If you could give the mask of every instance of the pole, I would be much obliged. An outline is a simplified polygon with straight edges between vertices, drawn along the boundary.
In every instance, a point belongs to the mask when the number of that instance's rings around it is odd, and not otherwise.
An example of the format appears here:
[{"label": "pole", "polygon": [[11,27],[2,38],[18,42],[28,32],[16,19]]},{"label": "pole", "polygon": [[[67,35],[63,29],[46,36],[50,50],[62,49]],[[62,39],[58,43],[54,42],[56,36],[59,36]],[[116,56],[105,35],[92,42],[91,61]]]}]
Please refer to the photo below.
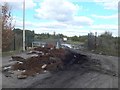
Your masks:
[{"label": "pole", "polygon": [[60,47],[60,36],[59,33],[57,38],[59,38],[57,40],[56,49],[59,49]]},{"label": "pole", "polygon": [[95,32],[95,49],[96,51],[97,45],[96,44],[97,44],[96,40],[97,36],[97,32]]},{"label": "pole", "polygon": [[23,51],[25,51],[25,0],[23,2]]},{"label": "pole", "polygon": [[15,33],[14,35],[14,52],[16,48],[15,47],[16,47],[15,44]]},{"label": "pole", "polygon": [[87,47],[89,51],[90,49],[90,34],[88,32],[88,42],[87,45],[88,43]]}]

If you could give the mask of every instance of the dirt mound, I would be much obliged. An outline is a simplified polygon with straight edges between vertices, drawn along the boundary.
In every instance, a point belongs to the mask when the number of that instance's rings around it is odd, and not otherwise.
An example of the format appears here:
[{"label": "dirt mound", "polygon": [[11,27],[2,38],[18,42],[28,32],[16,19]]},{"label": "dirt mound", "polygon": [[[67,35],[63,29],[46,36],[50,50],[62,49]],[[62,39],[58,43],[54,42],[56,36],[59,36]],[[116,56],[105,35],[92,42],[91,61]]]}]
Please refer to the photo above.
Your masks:
[{"label": "dirt mound", "polygon": [[43,47],[37,47],[39,48],[35,48],[32,53],[31,51],[29,54],[31,54],[36,51],[41,52],[44,54],[35,53],[39,56],[33,56],[26,59],[23,58],[19,56],[12,56],[12,58],[15,62],[16,59],[17,62],[13,65],[12,66],[12,70],[17,71],[15,70],[20,71],[21,71],[21,74],[20,74],[19,78],[21,78],[20,76],[33,76],[44,71],[45,70],[50,71],[54,71],[64,69],[64,67],[66,67],[68,65],[77,64],[81,64],[87,61],[88,61],[88,57],[85,55],[80,54],[72,51],[68,49],[64,49],[62,48],[58,49],[52,48],[53,49],[49,48]]}]

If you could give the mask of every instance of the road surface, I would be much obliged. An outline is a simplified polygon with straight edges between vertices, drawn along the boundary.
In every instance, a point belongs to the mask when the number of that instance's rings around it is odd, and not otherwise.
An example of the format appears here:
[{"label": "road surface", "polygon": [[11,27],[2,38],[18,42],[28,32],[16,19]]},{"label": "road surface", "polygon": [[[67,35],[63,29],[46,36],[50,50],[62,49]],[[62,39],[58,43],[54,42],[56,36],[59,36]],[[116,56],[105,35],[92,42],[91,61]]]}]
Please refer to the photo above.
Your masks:
[{"label": "road surface", "polygon": [[[101,62],[101,68],[102,68],[105,70],[98,70],[97,69],[97,68],[91,65],[89,69],[89,67],[82,67],[82,65],[79,65],[75,64],[66,68],[65,70],[53,72],[48,72],[39,74],[33,77],[32,76],[25,79],[20,80],[14,75],[11,76],[13,77],[5,77],[5,74],[0,72],[1,75],[2,73],[2,87],[5,88],[118,88],[118,76],[113,74],[118,73],[118,57],[110,56],[101,55],[89,53],[83,53],[85,54],[89,56],[90,56],[91,59],[98,60]],[[3,65],[5,65],[9,63],[8,60],[11,58],[9,57],[3,57],[2,62],[3,60]],[[29,57],[24,53],[22,54],[20,54],[24,57]],[[107,73],[107,69],[108,70],[108,73]],[[111,72],[109,72],[109,71],[113,71]]]}]

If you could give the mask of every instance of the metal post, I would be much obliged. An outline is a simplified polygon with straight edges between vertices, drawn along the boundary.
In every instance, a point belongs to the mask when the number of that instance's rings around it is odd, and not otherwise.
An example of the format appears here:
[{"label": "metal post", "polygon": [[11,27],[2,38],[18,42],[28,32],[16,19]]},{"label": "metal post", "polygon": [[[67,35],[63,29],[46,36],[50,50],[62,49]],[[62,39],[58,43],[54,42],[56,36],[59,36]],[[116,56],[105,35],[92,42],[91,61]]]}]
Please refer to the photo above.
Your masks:
[{"label": "metal post", "polygon": [[25,0],[23,2],[23,51],[25,51]]},{"label": "metal post", "polygon": [[60,37],[58,33],[58,38],[56,46],[56,49],[59,49],[60,47]]},{"label": "metal post", "polygon": [[15,33],[14,36],[14,52],[16,48],[15,43]]},{"label": "metal post", "polygon": [[87,48],[90,49],[90,34],[88,32],[88,43]]},{"label": "metal post", "polygon": [[95,49],[96,51],[97,45],[96,44],[97,44],[96,40],[97,36],[97,32],[95,32]]}]

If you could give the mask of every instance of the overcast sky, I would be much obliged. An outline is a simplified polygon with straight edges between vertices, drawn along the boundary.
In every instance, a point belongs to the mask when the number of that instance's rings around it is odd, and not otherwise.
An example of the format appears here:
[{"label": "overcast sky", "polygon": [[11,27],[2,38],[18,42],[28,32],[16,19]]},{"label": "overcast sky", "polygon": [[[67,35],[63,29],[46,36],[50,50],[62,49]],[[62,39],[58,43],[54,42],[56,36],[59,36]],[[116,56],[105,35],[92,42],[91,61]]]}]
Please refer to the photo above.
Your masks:
[{"label": "overcast sky", "polygon": [[[35,33],[51,33],[51,35],[54,31],[57,33],[61,33],[68,36],[72,36],[77,35],[77,36],[82,35],[86,35],[90,32],[96,33],[94,32],[96,32],[99,34],[104,33],[102,32],[108,31],[112,32],[114,36],[117,36],[118,34],[118,0],[25,0],[26,6],[25,13],[25,29],[35,30]],[[22,4],[23,6],[22,0],[2,0],[8,2],[12,7],[12,14],[14,18],[15,26],[15,28],[21,28],[22,30],[23,22],[23,13]]]}]

